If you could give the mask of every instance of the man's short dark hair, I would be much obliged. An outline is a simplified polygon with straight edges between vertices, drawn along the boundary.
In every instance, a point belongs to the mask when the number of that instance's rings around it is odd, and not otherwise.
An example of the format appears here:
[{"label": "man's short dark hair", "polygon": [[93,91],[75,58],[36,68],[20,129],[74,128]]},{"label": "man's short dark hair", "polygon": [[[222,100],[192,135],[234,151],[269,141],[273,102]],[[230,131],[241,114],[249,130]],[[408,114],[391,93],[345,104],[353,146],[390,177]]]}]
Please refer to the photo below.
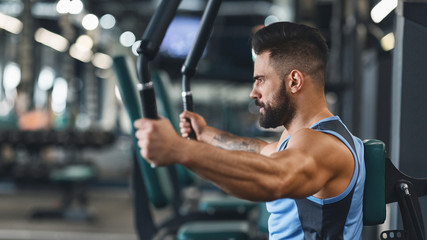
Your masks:
[{"label": "man's short dark hair", "polygon": [[324,86],[328,54],[328,48],[325,40],[319,30],[305,25],[287,22],[276,22],[261,29],[254,34],[252,41],[252,47],[256,55],[269,51],[272,64],[278,74],[282,78],[292,70],[297,69],[303,73],[314,77],[315,81],[320,84],[319,86]]}]

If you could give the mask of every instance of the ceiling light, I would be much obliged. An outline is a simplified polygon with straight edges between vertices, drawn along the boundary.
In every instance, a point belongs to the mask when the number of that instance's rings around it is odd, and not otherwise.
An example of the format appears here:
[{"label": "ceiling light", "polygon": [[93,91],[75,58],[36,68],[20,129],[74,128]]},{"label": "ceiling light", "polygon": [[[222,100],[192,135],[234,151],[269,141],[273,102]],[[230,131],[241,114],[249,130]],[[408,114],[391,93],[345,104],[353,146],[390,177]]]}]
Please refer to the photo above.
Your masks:
[{"label": "ceiling light", "polygon": [[65,52],[68,46],[68,40],[60,35],[57,34],[47,30],[43,28],[40,28],[36,30],[35,35],[35,39],[36,41],[52,48],[56,50],[61,52]]},{"label": "ceiling light", "polygon": [[56,6],[56,11],[61,14],[68,14],[66,13],[74,14],[78,14],[82,12],[84,7],[82,1],[80,0],[59,0]]},{"label": "ceiling light", "polygon": [[46,66],[41,69],[37,83],[38,88],[45,91],[49,90],[53,85],[54,80],[55,76],[55,72],[54,71],[51,67]]},{"label": "ceiling light", "polygon": [[56,11],[61,14],[65,14],[68,13],[68,2],[70,1],[65,0],[62,0],[58,1],[58,2],[56,6]]},{"label": "ceiling light", "polygon": [[141,40],[139,40],[135,42],[132,46],[132,53],[136,56],[138,56],[139,55],[137,51],[141,44]]},{"label": "ceiling light", "polygon": [[120,35],[120,39],[119,39],[121,44],[126,47],[131,47],[135,42],[136,38],[134,34],[130,31],[126,31]]},{"label": "ceiling light", "polygon": [[82,22],[82,26],[87,30],[93,30],[97,28],[99,23],[99,21],[96,15],[92,14],[87,14],[87,15],[83,17]]},{"label": "ceiling light", "polygon": [[278,17],[273,15],[270,15],[266,17],[264,21],[264,25],[267,26],[271,24],[279,21],[279,18]]},{"label": "ceiling light", "polygon": [[81,35],[81,36],[77,38],[76,42],[76,46],[82,50],[83,51],[87,51],[92,49],[94,43],[91,37],[87,35]]},{"label": "ceiling light", "polygon": [[7,31],[15,34],[19,34],[22,31],[23,27],[23,23],[19,20],[16,18],[0,13],[0,28],[1,28]]},{"label": "ceiling light", "polygon": [[398,4],[398,0],[382,0],[376,5],[375,5],[370,14],[372,19],[375,23],[379,23],[380,22],[391,12],[396,8]]},{"label": "ceiling light", "polygon": [[93,57],[92,62],[94,66],[103,69],[109,69],[112,65],[112,59],[109,55],[102,53],[95,53]]},{"label": "ceiling light", "polygon": [[116,20],[113,15],[109,14],[104,14],[100,19],[100,24],[103,29],[110,29],[114,27],[116,23]]},{"label": "ceiling light", "polygon": [[82,12],[83,10],[83,4],[81,0],[71,0],[69,4],[69,13],[72,14],[78,14]]},{"label": "ceiling light", "polygon": [[55,114],[63,114],[66,108],[66,104],[68,89],[68,84],[66,80],[62,78],[57,78],[55,81],[52,92],[52,100],[51,104],[52,110]]},{"label": "ceiling light", "polygon": [[21,72],[20,68],[18,64],[13,62],[11,62],[6,65],[5,64],[4,73],[4,78],[3,85],[5,90],[12,90],[16,88],[19,84],[21,80]]},{"label": "ceiling light", "polygon": [[70,56],[76,59],[86,63],[90,61],[92,56],[92,51],[88,50],[85,50],[87,51],[81,49],[75,44],[73,44],[70,48],[69,52]]},{"label": "ceiling light", "polygon": [[382,47],[384,51],[389,51],[393,49],[395,45],[395,38],[393,32],[392,32],[390,33],[389,33],[382,38],[381,38],[380,42],[381,46]]}]

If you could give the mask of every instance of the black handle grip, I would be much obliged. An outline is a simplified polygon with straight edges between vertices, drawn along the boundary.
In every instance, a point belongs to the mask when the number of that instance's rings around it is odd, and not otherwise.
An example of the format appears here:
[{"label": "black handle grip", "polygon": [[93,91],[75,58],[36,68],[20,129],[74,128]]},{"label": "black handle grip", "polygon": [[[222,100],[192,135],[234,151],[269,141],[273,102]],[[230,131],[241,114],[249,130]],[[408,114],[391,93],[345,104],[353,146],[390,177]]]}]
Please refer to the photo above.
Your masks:
[{"label": "black handle grip", "polygon": [[191,93],[189,94],[184,94],[186,95],[182,97],[183,103],[183,107],[184,111],[189,111],[193,112],[194,111],[193,106],[194,106],[193,103],[193,99]]},{"label": "black handle grip", "polygon": [[[189,111],[193,112],[194,111],[193,106],[193,99],[191,93],[192,92],[184,92],[182,96],[183,106],[183,110],[185,111]],[[191,131],[188,136],[188,139],[197,139],[196,136],[194,129],[192,128],[190,119],[188,119],[186,120],[190,123]]]},{"label": "black handle grip", "polygon": [[158,115],[157,110],[155,93],[154,89],[151,85],[151,87],[143,87],[140,91],[140,96],[142,103],[143,112],[143,116],[146,118],[154,119],[158,119]]},{"label": "black handle grip", "polygon": [[[196,140],[197,138],[197,137],[193,128],[191,127],[191,131],[188,136],[187,138],[190,139]],[[190,120],[188,120],[190,119],[186,120],[190,122],[190,126],[191,124]]]}]

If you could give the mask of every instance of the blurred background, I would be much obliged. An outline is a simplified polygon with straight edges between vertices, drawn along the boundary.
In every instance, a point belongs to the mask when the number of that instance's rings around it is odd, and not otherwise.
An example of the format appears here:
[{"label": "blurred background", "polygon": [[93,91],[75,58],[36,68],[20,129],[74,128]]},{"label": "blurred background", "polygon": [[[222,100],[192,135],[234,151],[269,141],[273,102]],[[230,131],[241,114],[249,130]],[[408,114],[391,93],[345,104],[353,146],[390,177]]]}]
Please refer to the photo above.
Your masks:
[{"label": "blurred background", "polygon": [[[133,152],[130,121],[120,98],[113,69],[113,56],[124,55],[135,65],[139,41],[159,1],[154,0],[0,0],[0,239],[137,239],[134,223],[131,180]],[[403,90],[401,81],[405,68],[392,60],[398,58],[413,65],[415,69],[425,68],[421,61],[412,61],[410,56],[395,54],[395,44],[405,42],[404,34],[397,29],[398,15],[396,7],[404,1],[389,0],[223,0],[211,36],[192,83],[195,111],[204,116],[210,125],[239,135],[274,140],[283,129],[261,129],[258,125],[258,110],[249,96],[252,85],[253,65],[250,46],[251,37],[257,26],[279,21],[288,21],[307,24],[319,28],[327,40],[330,51],[326,87],[326,99],[332,112],[340,116],[353,133],[363,139],[376,137],[395,149],[395,161],[398,165],[405,149],[415,155],[403,168],[421,177],[426,175],[422,169],[426,151],[418,153],[427,142],[425,137],[426,127],[421,124],[414,124],[419,131],[410,131],[412,141],[405,141],[399,134],[411,129],[415,121],[425,121],[425,96],[421,96],[427,82],[423,74],[409,74],[416,83]],[[150,66],[165,84],[175,122],[182,110],[181,95],[181,67],[196,35],[207,0],[183,0],[166,34],[158,55]],[[411,14],[422,30],[417,30],[424,37],[426,33],[426,15],[414,8]],[[364,239],[375,239],[370,237],[376,229],[366,229]],[[416,150],[404,148],[415,143]],[[414,42],[427,42],[425,37]],[[405,106],[417,106],[405,111]],[[407,95],[411,101],[402,101]],[[407,120],[400,118],[406,112]],[[400,129],[397,134],[393,129]]]}]

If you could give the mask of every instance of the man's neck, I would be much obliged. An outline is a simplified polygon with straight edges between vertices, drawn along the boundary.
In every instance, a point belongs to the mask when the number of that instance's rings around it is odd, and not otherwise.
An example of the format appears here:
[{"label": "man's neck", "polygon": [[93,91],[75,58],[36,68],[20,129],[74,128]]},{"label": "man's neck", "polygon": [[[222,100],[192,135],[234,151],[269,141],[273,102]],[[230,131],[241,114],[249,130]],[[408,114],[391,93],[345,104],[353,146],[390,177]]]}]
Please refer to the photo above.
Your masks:
[{"label": "man's neck", "polygon": [[333,114],[326,108],[328,107],[323,107],[322,109],[315,111],[308,112],[304,113],[300,112],[297,112],[295,116],[290,123],[286,126],[285,125],[288,134],[291,135],[301,129],[310,127],[319,121],[326,118],[333,116]]}]

